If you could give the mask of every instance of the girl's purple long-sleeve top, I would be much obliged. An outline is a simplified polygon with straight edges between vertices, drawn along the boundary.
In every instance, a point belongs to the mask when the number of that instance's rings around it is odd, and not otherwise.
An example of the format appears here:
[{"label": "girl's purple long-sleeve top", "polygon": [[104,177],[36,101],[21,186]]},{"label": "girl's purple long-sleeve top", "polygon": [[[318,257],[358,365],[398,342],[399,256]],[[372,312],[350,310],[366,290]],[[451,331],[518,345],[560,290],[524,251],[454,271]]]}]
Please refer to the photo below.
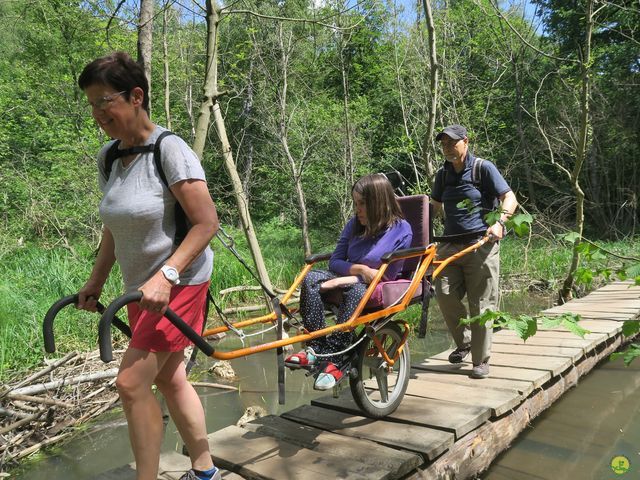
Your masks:
[{"label": "girl's purple long-sleeve top", "polygon": [[[412,231],[410,225],[404,220],[397,221],[381,233],[374,237],[359,236],[355,234],[358,219],[354,217],[347,223],[342,232],[329,262],[329,269],[340,276],[349,276],[350,267],[355,264],[363,264],[378,270],[382,264],[381,257],[387,253],[410,247],[412,238]],[[389,264],[384,276],[384,280],[395,280],[402,268],[404,260],[398,260]]]}]

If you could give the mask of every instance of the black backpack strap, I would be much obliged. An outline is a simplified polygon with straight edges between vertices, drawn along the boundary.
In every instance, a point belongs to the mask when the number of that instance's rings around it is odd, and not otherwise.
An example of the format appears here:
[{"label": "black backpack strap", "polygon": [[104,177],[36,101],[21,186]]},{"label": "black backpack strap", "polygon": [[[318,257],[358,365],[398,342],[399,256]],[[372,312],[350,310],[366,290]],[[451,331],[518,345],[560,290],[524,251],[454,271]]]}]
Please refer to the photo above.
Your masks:
[{"label": "black backpack strap", "polygon": [[[105,159],[105,169],[106,179],[108,180],[112,171],[114,162],[119,158],[130,155],[144,153],[153,152],[154,163],[161,180],[166,187],[169,188],[168,182],[162,165],[161,152],[160,146],[163,139],[170,135],[175,135],[170,131],[165,131],[160,134],[155,143],[142,146],[137,146],[126,149],[119,149],[120,140],[116,140],[107,151]],[[186,236],[189,229],[187,217],[180,203],[176,200],[175,209],[175,215],[176,231],[174,239],[174,245],[179,246]]]},{"label": "black backpack strap", "polygon": [[471,174],[471,180],[473,185],[482,193],[482,165],[484,162],[483,158],[476,157],[473,164]]},{"label": "black backpack strap", "polygon": [[109,148],[106,153],[105,160],[105,170],[106,180],[108,181],[112,170],[113,164],[118,157],[117,152],[118,154],[118,148],[121,140],[116,140]]},{"label": "black backpack strap", "polygon": [[108,148],[105,159],[105,172],[107,180],[108,180],[112,171],[114,162],[119,158],[132,155],[154,151],[154,144],[133,147],[125,149],[119,149],[120,144],[120,140],[117,140]]},{"label": "black backpack strap", "polygon": [[[189,229],[187,217],[180,203],[176,200],[174,215],[175,213],[175,218],[176,230],[174,240],[174,245],[176,246],[180,245],[186,236]],[[161,152],[160,146],[163,139],[170,135],[174,135],[174,133],[170,131],[164,131],[159,136],[153,146],[154,158],[154,162],[159,175],[162,181],[167,188],[169,188],[168,182],[162,165]]]},{"label": "black backpack strap", "polygon": [[168,182],[165,174],[163,168],[161,160],[161,152],[160,147],[162,140],[166,137],[170,135],[174,135],[174,133],[169,131],[163,131],[159,136],[156,141],[153,145],[154,159],[154,163],[162,181],[167,188],[169,188]]}]

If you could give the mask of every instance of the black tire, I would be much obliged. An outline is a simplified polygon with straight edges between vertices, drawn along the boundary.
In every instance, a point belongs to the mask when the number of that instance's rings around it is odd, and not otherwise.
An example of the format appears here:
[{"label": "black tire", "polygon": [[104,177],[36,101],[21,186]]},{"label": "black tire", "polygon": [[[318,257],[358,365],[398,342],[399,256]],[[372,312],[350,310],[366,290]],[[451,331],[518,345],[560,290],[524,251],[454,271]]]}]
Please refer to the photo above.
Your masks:
[{"label": "black tire", "polygon": [[[386,363],[371,338],[365,337],[358,350],[349,379],[352,395],[356,403],[365,414],[372,418],[381,418],[394,412],[402,401],[408,385],[410,372],[410,354],[407,342],[390,371],[386,367]],[[403,330],[396,322],[390,322],[381,328],[376,334],[390,358],[394,357],[403,337]],[[380,392],[387,392],[382,396]]]}]

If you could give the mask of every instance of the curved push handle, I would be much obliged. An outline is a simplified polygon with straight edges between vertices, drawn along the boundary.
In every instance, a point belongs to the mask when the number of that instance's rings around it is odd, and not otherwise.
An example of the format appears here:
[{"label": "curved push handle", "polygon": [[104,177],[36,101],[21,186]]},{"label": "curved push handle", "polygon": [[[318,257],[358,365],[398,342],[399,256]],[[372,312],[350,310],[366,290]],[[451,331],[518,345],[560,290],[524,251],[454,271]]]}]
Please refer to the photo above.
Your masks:
[{"label": "curved push handle", "polygon": [[[116,321],[115,313],[126,305],[135,301],[140,301],[144,295],[140,290],[122,295],[114,300],[105,310],[99,322],[98,337],[101,360],[106,363],[113,360],[111,334],[110,325]],[[164,314],[170,321],[177,328],[202,351],[209,357],[214,353],[214,349],[204,338],[199,335],[173,311],[168,307]]]},{"label": "curved push handle", "polygon": [[[71,304],[76,305],[79,299],[79,294],[75,294],[64,297],[53,304],[47,312],[43,321],[43,332],[45,351],[48,353],[54,353],[56,349],[53,328],[53,323],[60,310]],[[129,337],[131,337],[131,331],[128,325],[118,318],[116,316],[113,320],[113,324],[123,333]],[[98,313],[104,313],[105,307],[99,301],[96,306]]]},{"label": "curved push handle", "polygon": [[56,349],[53,331],[53,323],[56,316],[61,309],[71,304],[77,304],[78,300],[78,294],[68,296],[64,297],[53,304],[46,313],[43,322],[43,332],[45,351],[48,353],[54,353]]}]

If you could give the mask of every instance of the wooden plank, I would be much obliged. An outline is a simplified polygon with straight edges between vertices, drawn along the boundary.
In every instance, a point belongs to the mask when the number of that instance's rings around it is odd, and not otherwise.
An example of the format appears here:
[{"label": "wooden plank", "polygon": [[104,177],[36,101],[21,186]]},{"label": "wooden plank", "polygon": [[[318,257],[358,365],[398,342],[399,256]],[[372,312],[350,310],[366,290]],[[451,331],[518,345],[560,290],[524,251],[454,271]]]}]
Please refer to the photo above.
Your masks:
[{"label": "wooden plank", "polygon": [[439,371],[426,371],[414,368],[411,372],[411,378],[422,381],[434,381],[444,383],[471,386],[478,388],[512,391],[517,392],[524,397],[528,396],[534,389],[533,383],[529,381],[525,381],[488,377],[479,382],[477,380],[464,375]]},{"label": "wooden plank", "polygon": [[627,314],[633,316],[637,315],[640,302],[636,305],[630,302],[628,303],[620,301],[610,304],[605,304],[593,302],[588,302],[584,302],[567,304],[561,307],[554,307],[553,311],[562,311],[564,310],[579,313],[584,313],[595,312],[604,313]]},{"label": "wooden plank", "polygon": [[[583,319],[577,324],[591,333],[600,334],[606,334],[610,337],[614,336],[621,331],[622,326],[622,322],[606,319]],[[539,322],[538,327],[538,332],[536,335],[543,331],[567,332],[571,333],[575,338],[581,338],[563,327],[559,326],[550,328],[544,327]]]},{"label": "wooden plank", "polygon": [[572,313],[579,314],[583,320],[589,319],[590,320],[602,320],[623,321],[628,320],[633,318],[633,316],[626,314],[613,313],[599,312],[582,312],[571,309],[558,310],[554,309],[550,309],[542,312],[541,313],[548,316],[555,316],[560,315],[566,313]]},{"label": "wooden plank", "polygon": [[[493,336],[492,345],[501,344],[546,346],[564,347],[579,348],[585,354],[592,350],[599,342],[592,340],[583,340],[578,337],[574,339],[575,338],[555,337],[557,336],[546,337],[535,335],[524,341],[516,335],[496,335]],[[604,339],[609,338],[606,336],[601,337]]]},{"label": "wooden plank", "polygon": [[245,429],[292,443],[316,452],[341,457],[349,458],[352,463],[369,463],[380,469],[390,472],[389,478],[398,478],[408,473],[423,462],[422,456],[415,453],[387,447],[366,439],[352,438],[299,423],[279,416],[270,415],[255,420],[245,425]]},{"label": "wooden plank", "polygon": [[[385,419],[394,420],[453,432],[459,438],[476,428],[490,418],[490,410],[485,407],[471,406],[431,399],[405,396],[397,410]],[[362,414],[349,393],[345,392],[339,398],[327,397],[312,400],[311,405],[334,409],[353,414]]]},{"label": "wooden plank", "polygon": [[[592,342],[592,347],[607,340],[611,336],[607,333],[602,333],[594,332],[586,334],[583,338],[565,329],[563,330],[538,330],[535,335],[527,339],[526,343],[534,339],[544,338],[563,339],[582,341],[588,341]],[[494,338],[506,337],[507,336],[515,338],[522,341],[515,331],[504,329],[494,333]]]},{"label": "wooden plank", "polygon": [[[518,380],[531,382],[535,388],[539,388],[551,378],[551,372],[544,370],[537,370],[491,365],[489,378],[497,378]],[[413,368],[432,371],[441,372],[452,373],[469,376],[473,367],[469,363],[451,364],[445,360],[438,360],[431,358],[425,360],[421,363],[412,365]]]},{"label": "wooden plank", "polygon": [[[173,451],[161,453],[159,465],[159,471],[158,480],[178,480],[187,471],[191,468],[191,460],[186,456]],[[131,463],[108,471],[96,476],[92,477],[96,480],[136,480],[136,474],[135,463]],[[232,472],[221,470],[223,480],[242,480],[242,477]]]},{"label": "wooden plank", "polygon": [[250,480],[317,480],[317,478],[332,478],[348,480],[384,479],[394,478],[390,473],[370,463],[354,462],[348,458],[312,451],[290,442],[247,430],[234,426],[230,426],[207,436],[215,463]]},{"label": "wooden plank", "polygon": [[492,417],[500,416],[509,411],[521,403],[523,399],[519,392],[515,391],[495,390],[483,388],[429,381],[413,380],[409,383],[406,394],[417,397],[441,400],[448,402],[454,402],[472,406],[486,407],[491,409]]},{"label": "wooden plank", "polygon": [[491,348],[493,352],[500,353],[519,354],[554,357],[564,357],[569,358],[574,362],[578,361],[585,353],[582,348],[577,348],[554,346],[544,346],[529,344],[524,345],[508,344],[493,342]]},{"label": "wooden plank", "polygon": [[428,428],[421,426],[372,419],[328,409],[313,405],[304,405],[281,415],[284,418],[349,437],[365,439],[396,448],[421,453],[429,460],[434,459],[449,448],[454,443],[454,433]]},{"label": "wooden plank", "polygon": [[[504,366],[528,369],[545,370],[551,372],[554,376],[559,374],[571,366],[572,362],[570,358],[554,357],[539,357],[531,355],[521,355],[498,353],[492,353],[490,359],[490,366]],[[446,360],[451,350],[447,350],[431,358],[442,360]]]}]

